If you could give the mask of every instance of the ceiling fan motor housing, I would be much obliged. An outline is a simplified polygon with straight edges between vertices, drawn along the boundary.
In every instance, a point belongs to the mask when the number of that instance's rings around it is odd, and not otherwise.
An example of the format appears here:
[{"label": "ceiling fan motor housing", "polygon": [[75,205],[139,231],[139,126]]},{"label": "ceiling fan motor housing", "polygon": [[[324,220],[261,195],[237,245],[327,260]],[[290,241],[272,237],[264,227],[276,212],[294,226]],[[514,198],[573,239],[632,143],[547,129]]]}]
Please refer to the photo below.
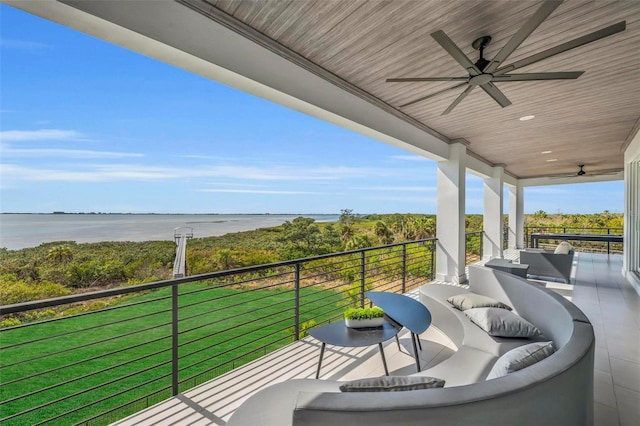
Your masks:
[{"label": "ceiling fan motor housing", "polygon": [[484,70],[486,66],[491,62],[484,58],[484,50],[490,43],[492,39],[491,36],[483,36],[476,39],[472,42],[472,46],[475,50],[479,50],[479,57],[478,61],[474,64],[479,70]]}]

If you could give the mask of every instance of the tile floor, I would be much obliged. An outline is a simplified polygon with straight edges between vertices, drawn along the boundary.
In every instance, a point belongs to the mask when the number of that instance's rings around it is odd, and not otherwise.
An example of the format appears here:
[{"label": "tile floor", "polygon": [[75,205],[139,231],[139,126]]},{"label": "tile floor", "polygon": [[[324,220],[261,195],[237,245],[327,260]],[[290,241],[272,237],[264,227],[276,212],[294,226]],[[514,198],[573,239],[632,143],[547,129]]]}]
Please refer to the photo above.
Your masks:
[{"label": "tile floor", "polygon": [[622,256],[579,253],[575,270],[575,279],[569,289],[563,288],[564,284],[547,283],[547,287],[571,291],[567,297],[584,312],[593,324],[596,338],[595,367],[594,371],[595,387],[595,415],[596,425],[607,426],[611,425],[632,426],[640,425],[640,297],[621,276]]},{"label": "tile floor", "polygon": [[[559,282],[542,282],[545,286],[558,292],[581,308],[593,323],[596,337],[595,370],[595,426],[640,426],[640,296],[621,278],[622,256],[578,253],[570,285]],[[239,405],[251,395],[269,384],[295,378],[314,378],[319,351],[319,342],[308,338],[273,353],[116,423],[118,426],[139,424],[204,425],[222,425]],[[378,348],[333,348],[327,345],[320,378],[340,380],[384,375]],[[409,374],[415,371],[415,364],[411,354],[410,335],[404,331],[400,335],[400,349],[392,339],[385,344],[385,353],[391,375]],[[421,363],[424,369],[435,364],[452,353],[454,346],[438,330],[431,328],[420,336],[422,342]],[[515,253],[511,252],[505,256],[513,259]]]}]

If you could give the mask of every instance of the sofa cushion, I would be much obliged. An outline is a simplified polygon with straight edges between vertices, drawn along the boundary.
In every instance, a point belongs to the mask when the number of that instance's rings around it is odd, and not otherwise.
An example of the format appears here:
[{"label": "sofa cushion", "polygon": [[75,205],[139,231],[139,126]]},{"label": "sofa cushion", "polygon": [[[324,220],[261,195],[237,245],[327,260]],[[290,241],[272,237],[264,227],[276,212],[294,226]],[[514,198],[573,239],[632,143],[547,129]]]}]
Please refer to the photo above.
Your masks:
[{"label": "sofa cushion", "polygon": [[484,307],[490,307],[501,308],[509,310],[513,310],[511,307],[495,299],[482,295],[474,293],[463,293],[465,294],[453,295],[446,300],[456,308],[463,311],[468,309]]},{"label": "sofa cushion", "polygon": [[497,337],[511,337],[528,338],[540,335],[541,333],[536,327],[524,319],[512,312],[505,309],[489,307],[490,308],[473,308],[464,311],[464,314],[473,322],[492,336]]},{"label": "sofa cushion", "polygon": [[532,365],[546,358],[555,352],[553,342],[550,341],[546,342],[538,342],[525,345],[511,350],[500,357],[488,375],[487,380],[497,378]]},{"label": "sofa cushion", "polygon": [[368,378],[346,382],[338,387],[343,392],[389,392],[415,390],[426,389],[431,388],[444,387],[445,381],[441,379],[431,377],[409,376],[386,376],[382,377]]},{"label": "sofa cushion", "polygon": [[573,248],[569,242],[565,241],[560,242],[554,251],[554,254],[570,254],[573,249]]}]

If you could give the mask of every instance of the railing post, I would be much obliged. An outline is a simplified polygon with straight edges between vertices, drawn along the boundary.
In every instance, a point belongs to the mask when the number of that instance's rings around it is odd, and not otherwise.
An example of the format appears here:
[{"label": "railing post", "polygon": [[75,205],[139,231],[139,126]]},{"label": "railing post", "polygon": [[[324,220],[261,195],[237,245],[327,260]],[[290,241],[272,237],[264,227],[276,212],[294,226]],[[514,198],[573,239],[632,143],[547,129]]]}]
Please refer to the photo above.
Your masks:
[{"label": "railing post", "polygon": [[175,396],[179,394],[178,385],[178,315],[178,284],[174,283],[172,286],[172,395]]},{"label": "railing post", "polygon": [[406,244],[403,244],[402,247],[402,293],[403,295],[406,291],[406,275],[407,269],[406,271],[407,265],[407,251]]},{"label": "railing post", "polygon": [[480,239],[480,245],[479,256],[480,260],[482,260],[484,255],[483,254],[483,247],[484,235],[484,231],[481,231],[479,235]]},{"label": "railing post", "polygon": [[465,256],[465,266],[466,266],[468,259],[468,249],[469,237],[468,233],[465,233],[465,242],[464,247],[465,253],[464,258]]},{"label": "railing post", "polygon": [[360,291],[361,307],[364,308],[364,304],[365,282],[365,251],[363,250],[361,251],[360,268],[361,278],[360,287]]},{"label": "railing post", "polygon": [[434,256],[436,248],[436,240],[432,240],[431,243],[431,273],[430,280],[433,281],[435,277],[434,264],[435,266],[435,256]]},{"label": "railing post", "polygon": [[295,341],[299,340],[300,330],[300,311],[299,313],[300,305],[300,263],[295,263],[295,274],[294,282],[295,280],[294,293],[295,303],[294,312],[294,331],[295,335],[294,340]]},{"label": "railing post", "polygon": [[[607,254],[610,255],[610,241],[607,241]],[[610,228],[607,228],[607,234],[610,235]]]}]

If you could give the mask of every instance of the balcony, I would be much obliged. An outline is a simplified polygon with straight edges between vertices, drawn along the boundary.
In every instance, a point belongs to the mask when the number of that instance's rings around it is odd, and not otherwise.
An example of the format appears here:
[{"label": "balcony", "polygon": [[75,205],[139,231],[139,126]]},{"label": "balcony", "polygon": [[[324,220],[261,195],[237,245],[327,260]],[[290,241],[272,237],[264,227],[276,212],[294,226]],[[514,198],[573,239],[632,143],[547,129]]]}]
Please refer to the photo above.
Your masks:
[{"label": "balcony", "polygon": [[[193,0],[168,2],[4,1],[16,7],[328,121],[438,162],[438,254],[434,263],[433,248],[417,244],[417,258],[409,261],[413,248],[385,248],[381,254],[357,252],[316,259],[304,264],[293,262],[187,278],[12,308],[11,312],[23,312],[28,322],[2,331],[2,419],[6,424],[53,423],[106,423],[140,411],[126,422],[223,423],[237,404],[266,383],[294,377],[312,377],[318,343],[304,336],[305,323],[321,323],[339,317],[344,301],[363,304],[362,292],[371,284],[372,288],[406,292],[436,277],[452,283],[465,282],[464,264],[478,260],[464,252],[465,172],[471,172],[485,180],[485,232],[465,240],[486,257],[502,257],[504,186],[509,186],[509,247],[523,247],[524,188],[576,182],[575,167],[578,161],[597,165],[601,175],[579,177],[581,183],[625,179],[625,244],[622,256],[579,252],[571,284],[544,283],[583,308],[596,327],[596,415],[598,424],[632,424],[640,415],[636,407],[640,392],[638,294],[627,285],[631,280],[640,289],[640,239],[639,212],[640,152],[637,38],[640,7],[623,2],[543,3],[561,9],[542,24],[521,27],[532,18],[532,5],[506,9],[496,2],[470,1],[463,8],[446,1],[431,3],[412,2],[411,7],[381,6],[379,2],[353,2],[341,9],[320,1],[305,9],[302,2],[216,2]],[[584,76],[571,86],[515,84],[509,93],[515,105],[502,109],[486,96],[471,96],[455,110],[459,115],[442,114],[454,98],[434,97],[439,87],[385,84],[398,70],[429,71],[425,76],[458,75],[462,70],[429,35],[441,31],[450,34],[468,57],[477,34],[477,15],[482,10],[499,48],[521,28],[537,29],[512,58],[517,65],[578,41],[620,19],[629,22],[625,31],[553,60],[558,70],[587,70]],[[343,350],[329,353],[322,377],[343,378],[381,374],[373,351]],[[448,350],[447,340],[430,329],[421,338],[428,340],[423,366],[434,362]],[[408,366],[408,354],[387,344],[392,371],[397,374]],[[224,300],[242,312],[258,312],[248,319],[217,305]],[[534,112],[539,116],[525,127],[516,117]],[[541,153],[554,151],[554,163],[543,161]],[[242,298],[232,300],[226,291],[241,292]],[[74,314],[58,319],[56,309]],[[378,275],[370,276],[368,268],[375,264]],[[334,22],[336,31],[327,31],[326,22]],[[90,328],[77,325],[94,319]],[[226,334],[231,325],[239,335]],[[271,299],[273,309],[260,304]],[[418,96],[430,101],[416,105]]]},{"label": "balcony", "polygon": [[[339,320],[346,305],[363,305],[363,290],[393,291],[417,297],[416,288],[433,280],[434,239],[406,243],[197,276],[3,308],[3,313],[22,311],[21,317],[54,315],[50,311],[78,311],[70,316],[41,319],[1,330],[2,424],[129,424],[152,423],[189,424],[204,421],[221,425],[245,399],[268,385],[290,379],[315,377],[320,344],[304,332],[310,325]],[[578,252],[571,283],[540,282],[577,304],[590,318],[596,330],[595,397],[596,425],[631,424],[635,415],[640,369],[640,352],[637,348],[640,298],[619,275],[623,256]],[[384,375],[377,348],[339,348],[327,346],[320,379],[346,380]],[[410,374],[415,370],[410,337],[405,329],[399,336],[399,346],[392,340],[384,344],[390,375]],[[432,326],[422,336],[421,364],[425,369],[448,357],[455,349],[447,337]],[[506,251],[505,257],[517,259],[517,251]]]}]

